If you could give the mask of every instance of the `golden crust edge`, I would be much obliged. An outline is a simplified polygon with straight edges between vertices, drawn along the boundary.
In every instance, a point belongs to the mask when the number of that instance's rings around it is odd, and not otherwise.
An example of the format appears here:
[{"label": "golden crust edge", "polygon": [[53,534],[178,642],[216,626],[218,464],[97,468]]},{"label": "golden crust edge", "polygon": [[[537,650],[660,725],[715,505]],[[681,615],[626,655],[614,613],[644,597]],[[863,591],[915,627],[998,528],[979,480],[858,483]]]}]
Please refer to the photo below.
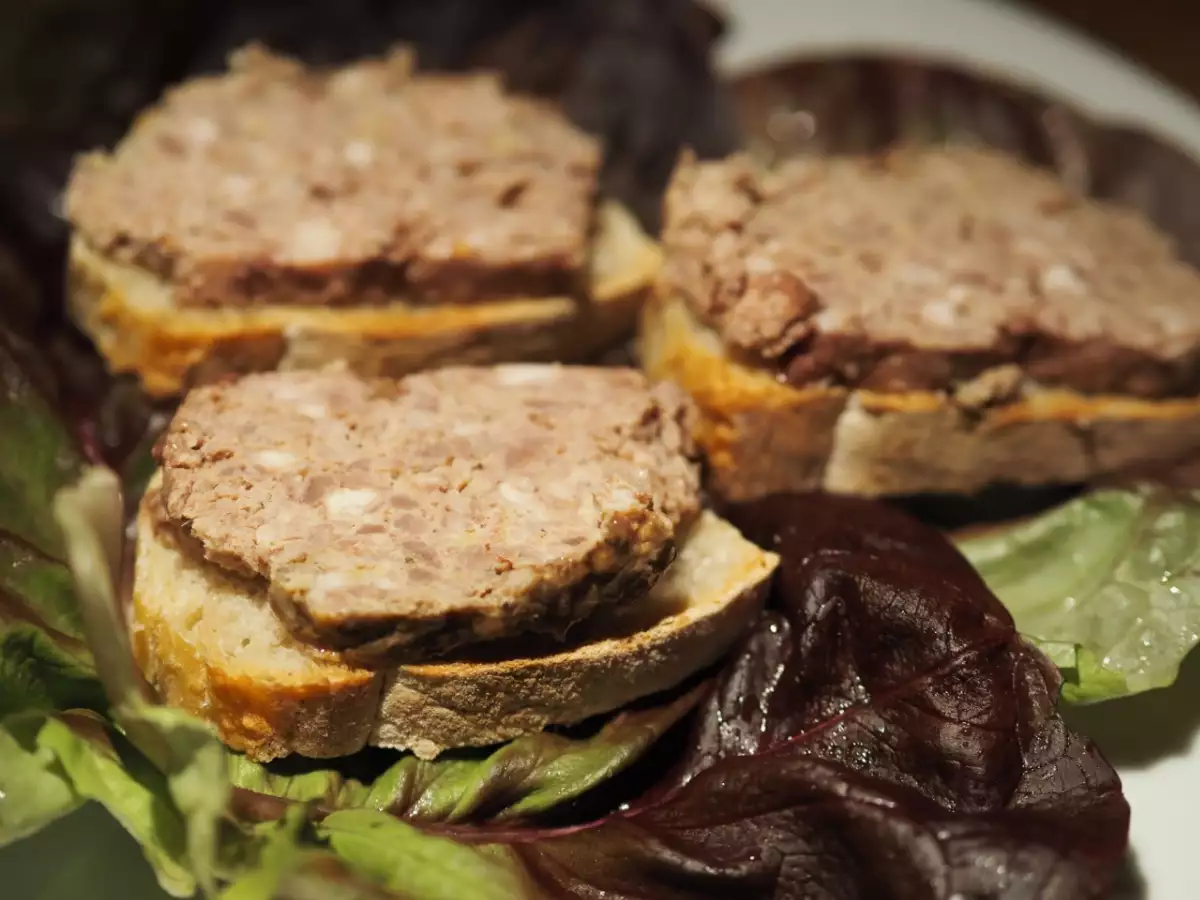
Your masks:
[{"label": "golden crust edge", "polygon": [[819,386],[804,388],[783,383],[768,371],[756,369],[727,357],[718,338],[695,319],[681,298],[659,294],[644,305],[639,339],[642,365],[651,379],[676,381],[695,399],[700,412],[696,437],[707,454],[714,488],[729,500],[746,500],[772,493],[818,489],[872,495],[936,492],[974,492],[992,483],[1037,484],[1080,481],[1149,461],[1180,459],[1200,450],[1200,398],[1151,401],[1119,396],[1087,396],[1064,390],[1050,390],[990,408],[965,410],[940,393],[922,392],[888,394]]},{"label": "golden crust edge", "polygon": [[[293,753],[320,758],[351,754],[365,746],[379,701],[383,678],[377,673],[326,663],[324,677],[292,682],[277,679],[268,682],[229,672],[204,659],[194,644],[171,623],[154,599],[164,588],[162,566],[189,565],[178,558],[182,555],[161,537],[144,504],[138,514],[135,578],[127,616],[135,662],[163,701],[212,723],[225,744],[257,761],[267,761]],[[212,579],[223,578],[213,571]]]},{"label": "golden crust edge", "polygon": [[330,310],[274,307],[251,310],[182,310],[171,304],[169,286],[146,271],[106,259],[76,234],[70,245],[67,276],[67,303],[77,324],[97,345],[113,372],[137,374],[148,394],[161,397],[177,396],[196,382],[231,374],[274,369],[303,369],[341,361],[365,375],[399,375],[447,363],[481,364],[511,361],[583,361],[635,332],[638,312],[661,267],[661,251],[627,211],[611,200],[600,207],[594,252],[592,298],[585,303],[557,296],[468,306],[415,308],[401,303],[392,308]]},{"label": "golden crust edge", "polygon": [[[403,667],[391,675],[385,689],[380,725],[371,739],[373,744],[412,751],[426,759],[451,746],[488,746],[541,730],[550,725],[568,725],[613,711],[646,696],[670,690],[716,662],[747,633],[760,614],[778,557],[751,544],[730,524],[705,511],[701,527],[713,528],[706,540],[719,532],[740,557],[721,573],[719,584],[705,584],[700,595],[691,594],[688,609],[632,636],[603,639],[558,654],[486,664],[451,664]],[[417,723],[437,723],[437,741]]]}]

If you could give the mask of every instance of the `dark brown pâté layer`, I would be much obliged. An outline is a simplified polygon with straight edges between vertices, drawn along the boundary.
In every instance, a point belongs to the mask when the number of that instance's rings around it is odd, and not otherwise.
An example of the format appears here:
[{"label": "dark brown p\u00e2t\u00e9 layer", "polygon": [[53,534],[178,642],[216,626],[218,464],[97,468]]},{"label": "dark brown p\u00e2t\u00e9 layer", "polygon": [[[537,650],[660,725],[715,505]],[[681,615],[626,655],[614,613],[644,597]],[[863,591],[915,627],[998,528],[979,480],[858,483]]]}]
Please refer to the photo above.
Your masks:
[{"label": "dark brown p\u00e2t\u00e9 layer", "polygon": [[487,369],[449,368],[393,380],[364,380],[345,372],[273,373],[198,389],[187,396],[160,444],[163,509],[216,566],[267,579],[276,609],[294,635],[313,644],[352,651],[355,663],[400,662],[470,643],[536,631],[559,633],[603,604],[632,602],[644,595],[673,557],[678,537],[699,511],[699,477],[689,436],[689,403],[673,385],[651,386],[638,371],[511,364]]},{"label": "dark brown p\u00e2t\u00e9 layer", "polygon": [[145,114],[113,153],[96,152],[80,158],[66,190],[66,211],[73,225],[91,246],[112,258],[143,267],[173,284],[177,304],[189,307],[376,304],[387,302],[467,302],[576,293],[586,263],[600,158],[600,146],[547,104],[505,93],[497,78],[489,74],[446,76],[415,74],[406,52],[333,70],[313,70],[255,47],[236,53],[227,74],[195,79],[169,92],[158,107]]},{"label": "dark brown p\u00e2t\u00e9 layer", "polygon": [[710,164],[684,160],[668,192],[664,238],[668,258],[664,287],[679,294],[733,352],[780,368],[794,385],[826,384],[882,391],[950,390],[994,368],[1019,366],[1023,378],[1042,386],[1152,398],[1192,394],[1200,387],[1200,274],[1178,258],[1170,242],[1137,213],[1083,198],[1049,175],[992,150],[949,148],[897,151],[886,156],[794,159],[766,172],[742,155]]}]

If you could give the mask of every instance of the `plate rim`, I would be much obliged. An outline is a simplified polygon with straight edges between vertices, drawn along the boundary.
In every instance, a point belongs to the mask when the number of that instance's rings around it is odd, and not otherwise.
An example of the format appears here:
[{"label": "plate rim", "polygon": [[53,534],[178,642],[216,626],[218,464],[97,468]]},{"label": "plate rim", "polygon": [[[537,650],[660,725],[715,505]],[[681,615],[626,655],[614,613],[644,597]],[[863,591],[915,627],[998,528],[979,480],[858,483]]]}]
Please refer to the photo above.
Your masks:
[{"label": "plate rim", "polygon": [[735,77],[805,56],[908,55],[974,68],[1057,96],[1111,125],[1138,128],[1154,133],[1200,161],[1200,102],[1115,50],[1042,12],[994,0],[821,0],[724,0],[717,4],[729,18],[727,33],[718,49],[718,63],[724,76]]}]

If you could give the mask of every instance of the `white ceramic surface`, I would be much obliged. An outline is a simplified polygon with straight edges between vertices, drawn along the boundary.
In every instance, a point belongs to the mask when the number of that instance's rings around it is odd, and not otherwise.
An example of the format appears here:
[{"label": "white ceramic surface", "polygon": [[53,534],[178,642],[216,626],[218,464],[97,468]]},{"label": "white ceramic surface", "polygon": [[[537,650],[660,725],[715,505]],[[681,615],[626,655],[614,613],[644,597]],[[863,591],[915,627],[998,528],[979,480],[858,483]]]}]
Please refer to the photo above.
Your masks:
[{"label": "white ceramic surface", "polygon": [[[824,54],[857,50],[898,50],[967,63],[1054,93],[1110,119],[1147,126],[1200,158],[1200,109],[1182,94],[1106,48],[1050,20],[997,0],[730,0],[724,4],[737,26],[723,50],[723,64],[731,74],[807,51]],[[1119,769],[1132,810],[1132,860],[1119,899],[1196,900],[1200,897],[1200,857],[1197,853],[1196,818],[1200,811],[1200,655],[1193,654],[1174,688],[1070,713],[1071,724],[1095,738]]]},{"label": "white ceramic surface", "polygon": [[[736,28],[723,50],[723,62],[731,73],[804,50],[904,49],[968,62],[1058,93],[1105,115],[1150,126],[1200,156],[1200,111],[1182,96],[1105,49],[1039,17],[1001,3],[984,0],[728,0]],[[1195,900],[1200,897],[1200,861],[1195,848],[1196,818],[1200,804],[1200,657],[1194,656],[1174,689],[1072,713],[1072,723],[1097,739],[1120,769],[1133,810],[1134,861],[1120,897],[1156,900]],[[65,871],[93,886],[91,900],[147,900],[159,896],[138,873],[140,862],[131,842],[108,819],[85,810],[27,843],[0,853],[1,896],[18,896],[23,900],[61,900]]]}]

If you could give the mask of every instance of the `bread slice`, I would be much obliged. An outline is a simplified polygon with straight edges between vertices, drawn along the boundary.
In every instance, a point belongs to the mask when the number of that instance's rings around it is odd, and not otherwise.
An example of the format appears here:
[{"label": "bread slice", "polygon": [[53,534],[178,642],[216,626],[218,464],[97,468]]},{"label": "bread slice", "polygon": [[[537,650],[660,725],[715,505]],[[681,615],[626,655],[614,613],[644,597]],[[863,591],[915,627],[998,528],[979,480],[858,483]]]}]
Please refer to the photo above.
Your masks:
[{"label": "bread slice", "polygon": [[682,543],[675,561],[643,602],[614,608],[583,623],[569,639],[571,646],[537,655],[507,658],[493,651],[490,659],[400,667],[389,675],[371,744],[410,750],[427,759],[447,748],[495,744],[557,724],[569,724],[619,708],[639,698],[668,689],[719,660],[757,618],[778,557],[749,543],[731,524],[705,511]]},{"label": "bread slice", "polygon": [[494,647],[491,657],[406,667],[380,674],[341,663],[337,654],[296,643],[273,613],[265,589],[184,553],[168,531],[157,528],[145,502],[138,519],[138,542],[130,624],[135,655],[145,675],[165,701],[212,722],[227,745],[261,761],[294,753],[317,758],[350,754],[368,744],[411,750],[426,759],[452,747],[484,746],[610,711],[639,698],[670,688],[719,659],[757,618],[777,558],[746,541],[733,527],[707,511],[692,528],[675,562],[642,603],[632,604],[609,618],[594,617],[578,628],[565,648],[509,659]]},{"label": "bread slice", "polygon": [[[1133,466],[1184,458],[1200,451],[1200,398],[1147,400],[1107,395],[1086,395],[1063,389],[1044,389],[1006,402],[988,403],[989,379],[1006,377],[1003,368],[987,372],[952,396],[938,392],[879,392],[863,389],[787,385],[770,369],[734,359],[715,332],[698,321],[683,301],[665,291],[646,306],[640,342],[643,367],[652,378],[676,380],[695,400],[698,408],[697,440],[708,456],[712,489],[730,500],[744,500],[773,493],[819,489],[865,495],[895,495],[934,492],[973,492],[993,483],[1028,485],[1082,482]],[[975,395],[981,403],[964,402]]]},{"label": "bread slice", "polygon": [[139,513],[135,566],[136,576],[130,620],[133,652],[145,675],[165,702],[211,721],[228,744],[255,759],[267,760],[293,753],[318,757],[336,757],[362,749],[374,728],[384,680],[383,674],[343,665],[334,653],[315,650],[288,639],[264,594],[253,582],[233,576],[215,566],[199,564],[183,553],[170,531],[156,527],[145,503]]},{"label": "bread slice", "polygon": [[71,245],[68,266],[68,303],[78,325],[93,339],[114,372],[136,373],[150,395],[175,396],[194,384],[224,375],[256,371],[309,369],[340,360],[363,375],[397,376],[439,365],[526,361],[583,361],[603,351],[633,332],[641,304],[660,269],[661,252],[628,211],[613,201],[601,205],[590,263],[587,298],[552,297],[497,301],[470,305],[417,306],[397,299],[392,305],[338,309],[289,306],[214,309],[182,308],[173,301],[171,284],[144,269],[104,257],[77,234]]}]

